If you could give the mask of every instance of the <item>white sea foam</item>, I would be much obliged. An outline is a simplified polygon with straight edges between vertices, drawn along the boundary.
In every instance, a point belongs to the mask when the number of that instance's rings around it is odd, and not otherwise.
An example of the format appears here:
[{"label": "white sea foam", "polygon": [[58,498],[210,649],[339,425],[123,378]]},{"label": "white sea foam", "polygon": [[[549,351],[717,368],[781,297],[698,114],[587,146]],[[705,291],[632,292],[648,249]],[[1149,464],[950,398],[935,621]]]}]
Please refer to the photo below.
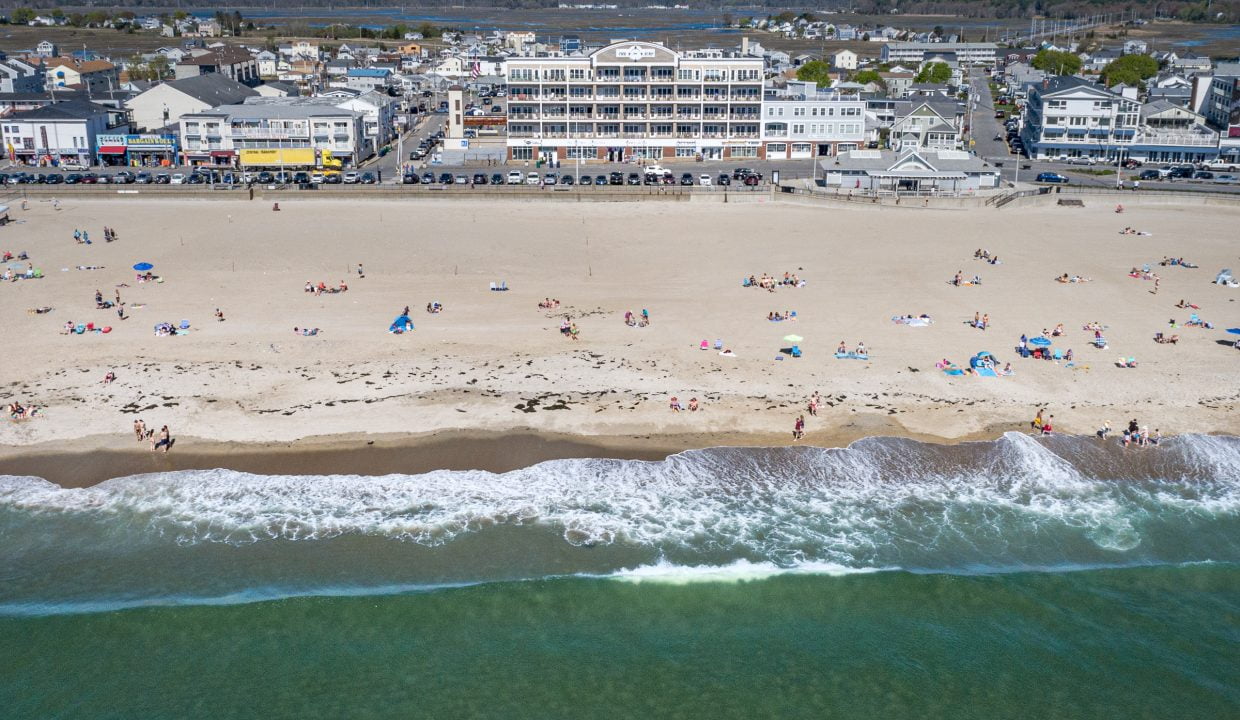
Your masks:
[{"label": "white sea foam", "polygon": [[[845,449],[733,448],[682,453],[660,462],[583,459],[556,460],[507,473],[437,471],[420,475],[358,476],[260,476],[225,470],[188,471],[114,479],[90,488],[64,489],[36,478],[0,478],[0,530],[19,522],[55,523],[57,536],[67,542],[78,533],[84,545],[106,530],[110,541],[249,544],[271,541],[323,540],[346,535],[372,536],[436,546],[495,525],[539,525],[556,529],[570,545],[628,544],[677,555],[673,560],[686,565],[684,552],[713,563],[740,559],[783,569],[821,562],[823,568],[905,567],[914,569],[977,564],[1005,565],[1110,562],[1118,552],[1135,561],[1213,559],[1232,545],[1202,546],[1211,541],[1173,527],[1185,515],[1210,522],[1240,519],[1240,439],[1194,436],[1175,439],[1154,450],[1122,452],[1081,438],[1039,439],[1012,432],[996,442],[947,447],[890,439],[867,439]],[[12,533],[9,547],[46,541],[43,533]],[[1152,527],[1175,540],[1177,546],[1146,547]]]},{"label": "white sea foam", "polygon": [[696,583],[735,583],[762,580],[779,575],[819,575],[838,576],[879,572],[885,569],[875,568],[852,568],[832,563],[818,562],[807,562],[785,567],[769,562],[755,562],[741,559],[725,565],[701,565],[693,566],[679,565],[664,561],[654,564],[619,570],[605,577],[626,582],[682,585]]}]

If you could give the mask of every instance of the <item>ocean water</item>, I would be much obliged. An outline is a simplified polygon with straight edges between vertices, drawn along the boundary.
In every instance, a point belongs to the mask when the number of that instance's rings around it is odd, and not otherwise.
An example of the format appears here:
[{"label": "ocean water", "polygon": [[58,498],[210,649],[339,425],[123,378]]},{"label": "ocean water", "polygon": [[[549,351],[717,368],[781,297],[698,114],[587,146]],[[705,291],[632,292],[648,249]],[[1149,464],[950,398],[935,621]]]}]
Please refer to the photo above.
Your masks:
[{"label": "ocean water", "polygon": [[693,451],[656,462],[589,459],[552,461],[508,473],[454,472],[383,476],[256,476],[221,469],[117,478],[87,489],[65,489],[37,478],[0,476],[0,718],[406,718],[410,717],[551,718],[683,717],[1240,718],[1240,437],[1184,436],[1143,451],[1085,438],[1008,435],[994,442],[941,446],[887,438],[865,439],[845,449],[753,448]]}]

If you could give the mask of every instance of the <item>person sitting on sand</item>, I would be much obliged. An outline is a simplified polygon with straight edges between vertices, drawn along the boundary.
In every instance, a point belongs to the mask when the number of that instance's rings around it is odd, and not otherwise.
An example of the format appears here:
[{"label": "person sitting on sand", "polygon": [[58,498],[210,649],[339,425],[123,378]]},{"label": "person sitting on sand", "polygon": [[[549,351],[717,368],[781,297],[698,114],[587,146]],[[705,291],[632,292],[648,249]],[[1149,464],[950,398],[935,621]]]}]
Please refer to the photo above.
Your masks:
[{"label": "person sitting on sand", "polygon": [[837,348],[836,353],[842,355],[848,352],[844,341],[841,341]]},{"label": "person sitting on sand", "polygon": [[116,380],[116,374],[112,371],[108,371],[105,375],[102,382],[103,385],[107,385]]},{"label": "person sitting on sand", "polygon": [[864,356],[868,354],[866,347],[864,343],[859,341],[856,348],[856,354]]},{"label": "person sitting on sand", "polygon": [[315,289],[312,281],[307,280],[304,287],[304,293],[313,293]]},{"label": "person sitting on sand", "polygon": [[670,409],[674,412],[680,412],[682,408],[677,397],[674,396],[670,398],[669,405]]},{"label": "person sitting on sand", "polygon": [[223,322],[225,319],[224,315],[220,309],[216,308],[214,314],[217,322]]},{"label": "person sitting on sand", "polygon": [[699,409],[699,405],[697,397],[692,397],[689,402],[688,408],[690,412],[695,412]]},{"label": "person sitting on sand", "polygon": [[347,292],[348,288],[347,284],[341,279],[337,288],[337,292]]}]

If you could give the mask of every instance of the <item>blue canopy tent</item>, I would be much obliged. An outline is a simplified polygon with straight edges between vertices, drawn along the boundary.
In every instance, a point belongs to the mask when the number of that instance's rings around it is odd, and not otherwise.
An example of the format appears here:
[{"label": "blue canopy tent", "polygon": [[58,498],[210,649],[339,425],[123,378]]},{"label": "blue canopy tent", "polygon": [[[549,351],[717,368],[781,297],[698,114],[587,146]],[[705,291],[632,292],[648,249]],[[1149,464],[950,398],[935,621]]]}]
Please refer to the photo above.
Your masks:
[{"label": "blue canopy tent", "polygon": [[404,315],[402,314],[393,321],[389,328],[389,332],[398,334],[413,330],[414,326],[408,315]]}]

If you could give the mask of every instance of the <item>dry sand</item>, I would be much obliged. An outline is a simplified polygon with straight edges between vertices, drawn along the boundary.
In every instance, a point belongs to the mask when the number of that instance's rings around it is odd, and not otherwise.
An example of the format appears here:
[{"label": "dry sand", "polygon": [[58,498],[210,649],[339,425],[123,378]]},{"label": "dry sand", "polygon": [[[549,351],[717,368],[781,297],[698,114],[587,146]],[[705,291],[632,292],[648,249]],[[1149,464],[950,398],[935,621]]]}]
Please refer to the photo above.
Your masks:
[{"label": "dry sand", "polygon": [[[1240,208],[1131,207],[1121,216],[1101,200],[1083,208],[1040,207],[1002,210],[825,209],[786,204],[425,202],[290,200],[279,214],[258,201],[68,200],[11,211],[20,222],[0,229],[0,249],[28,251],[46,278],[0,285],[0,310],[6,338],[0,398],[43,407],[36,419],[0,424],[0,456],[101,447],[136,448],[131,422],[169,426],[180,439],[174,454],[203,441],[283,443],[319,436],[399,436],[456,430],[629,437],[661,448],[734,442],[788,442],[794,418],[816,389],[828,400],[817,417],[808,417],[810,441],[829,442],[879,433],[954,440],[1025,427],[1037,406],[1048,406],[1060,431],[1086,433],[1136,417],[1163,432],[1240,432],[1240,358],[1223,329],[1240,325],[1240,292],[1211,284],[1219,267],[1238,267]],[[1032,335],[1061,322],[1069,332],[1056,346],[1074,349],[1080,368],[1016,358],[1012,349],[1022,332]],[[934,367],[941,357],[963,364],[978,350],[989,350],[1017,370],[1010,378],[947,377]],[[770,292],[740,287],[743,276],[787,271],[808,280],[807,287]],[[1173,306],[1181,297],[1197,304],[1217,329],[1167,328],[1190,314]],[[93,307],[96,288],[110,298],[119,285],[130,319]],[[831,355],[839,341],[869,346],[871,361],[836,360]],[[60,335],[69,320],[114,326],[110,334]],[[349,284],[349,292],[318,297],[302,292],[305,281]],[[789,332],[804,336],[804,358],[776,360]],[[389,335],[387,327],[406,304],[417,329],[408,335]],[[130,265],[149,260],[166,282],[137,284]],[[1105,322],[1110,349],[1094,350],[1082,324]],[[192,322],[187,336],[156,338],[155,322]],[[933,315],[931,327],[910,329],[889,319],[904,313]],[[1162,278],[1159,291],[1126,271],[1149,262]],[[983,278],[981,287],[955,288],[947,282],[957,270]],[[650,328],[625,327],[624,311],[651,311]],[[669,412],[671,396],[702,401],[701,412]],[[1202,268],[1156,267],[1164,255],[1184,256]],[[965,324],[976,312],[989,313],[993,325],[984,333]],[[997,267],[971,259],[976,248],[988,248],[1003,260]],[[717,338],[737,353],[732,359],[698,347]],[[580,327],[575,343],[557,331],[565,314]],[[1092,283],[1063,285],[1052,279],[1065,272],[1094,278]],[[772,310],[797,310],[797,322],[767,322]],[[1153,343],[1158,330],[1180,334],[1178,346]],[[89,229],[94,245],[74,244],[73,229]],[[294,336],[294,325],[323,328],[318,337]],[[1137,370],[1114,367],[1120,355],[1138,358]],[[545,296],[561,299],[559,312],[536,307]],[[1137,237],[1117,234],[1126,224],[1153,233]],[[102,243],[105,224],[120,232],[117,243]],[[430,300],[447,306],[441,315],[423,311]],[[510,292],[489,292],[488,282],[502,280]],[[48,305],[54,312],[31,316],[26,309]]]}]

